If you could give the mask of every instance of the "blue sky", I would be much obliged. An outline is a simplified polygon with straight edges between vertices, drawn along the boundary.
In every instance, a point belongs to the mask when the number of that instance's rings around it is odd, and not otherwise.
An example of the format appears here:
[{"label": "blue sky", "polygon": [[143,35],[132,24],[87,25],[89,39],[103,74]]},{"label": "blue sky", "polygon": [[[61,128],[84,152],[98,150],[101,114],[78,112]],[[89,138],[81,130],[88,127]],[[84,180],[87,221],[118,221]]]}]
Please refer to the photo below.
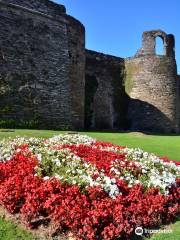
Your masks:
[{"label": "blue sky", "polygon": [[82,22],[86,29],[86,48],[121,57],[129,57],[134,55],[141,46],[141,35],[144,30],[161,29],[167,33],[171,33],[175,35],[176,45],[176,58],[178,67],[178,71],[180,74],[180,0],[122,0],[53,0],[56,2],[65,5],[68,13]]}]

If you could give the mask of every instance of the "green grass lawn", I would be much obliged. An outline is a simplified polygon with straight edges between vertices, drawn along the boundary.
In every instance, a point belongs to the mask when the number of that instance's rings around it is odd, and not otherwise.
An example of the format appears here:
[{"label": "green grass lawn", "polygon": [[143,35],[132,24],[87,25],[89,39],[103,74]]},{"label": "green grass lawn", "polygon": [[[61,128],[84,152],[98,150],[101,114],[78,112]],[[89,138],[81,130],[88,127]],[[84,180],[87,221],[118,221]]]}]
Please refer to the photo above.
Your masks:
[{"label": "green grass lawn", "polygon": [[[97,132],[81,132],[81,134],[86,134],[95,138],[101,141],[106,141],[114,143],[123,146],[133,147],[137,147],[141,148],[146,151],[155,153],[160,156],[166,156],[173,160],[180,160],[180,136],[174,135],[167,136],[153,135],[147,135],[140,133],[107,133],[101,132],[103,133]],[[1,219],[0,220],[0,240],[28,240],[33,239],[31,235],[25,232],[14,225]],[[66,133],[61,131],[35,130],[12,130],[12,132],[7,132],[3,130],[0,130],[0,138],[9,137],[21,136],[32,137],[40,137],[47,138],[60,133]],[[169,226],[173,232],[168,234],[155,234],[150,240],[180,240],[180,221],[177,221]]]},{"label": "green grass lawn", "polygon": [[[163,233],[158,233],[153,235],[149,240],[179,240],[180,238],[180,221],[176,221],[174,224],[170,224],[168,227],[168,229],[171,229],[172,231],[171,233],[161,234]],[[145,240],[147,240],[146,238]]]},{"label": "green grass lawn", "polygon": [[34,240],[34,237],[29,233],[25,231],[19,227],[18,227],[12,223],[8,221],[5,221],[0,218],[0,240]]}]

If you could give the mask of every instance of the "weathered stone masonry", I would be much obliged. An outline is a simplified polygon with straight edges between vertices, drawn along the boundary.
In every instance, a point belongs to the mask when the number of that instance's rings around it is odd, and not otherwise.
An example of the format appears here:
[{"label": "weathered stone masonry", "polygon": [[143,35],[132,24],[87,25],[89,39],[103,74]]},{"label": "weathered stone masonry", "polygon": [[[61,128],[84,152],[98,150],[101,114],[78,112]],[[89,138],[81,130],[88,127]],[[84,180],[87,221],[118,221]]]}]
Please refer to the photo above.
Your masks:
[{"label": "weathered stone masonry", "polygon": [[[0,127],[33,127],[57,129],[67,128],[72,129],[81,129],[85,128],[96,129],[129,129],[139,131],[164,132],[179,132],[180,120],[179,116],[180,110],[180,78],[177,74],[174,46],[175,42],[173,35],[165,33],[159,30],[143,32],[142,47],[134,57],[126,59],[95,52],[85,49],[85,30],[83,25],[77,20],[66,14],[66,7],[47,0],[0,0]],[[155,40],[158,36],[162,38],[164,45],[164,56],[156,55],[155,48]]]},{"label": "weathered stone masonry", "polygon": [[126,99],[125,88],[123,83],[124,79],[123,71],[124,67],[124,59],[112,56],[99,53],[92,51],[86,50],[86,74],[85,97],[85,127],[89,128],[108,129],[116,129],[123,128],[125,123],[125,117]]},{"label": "weathered stone masonry", "polygon": [[[179,101],[177,71],[174,49],[174,38],[172,35],[168,35],[158,29],[157,31],[149,31],[143,33],[143,42],[142,47],[133,58],[126,59],[125,63],[126,73],[126,91],[130,98],[128,113],[128,118],[130,122],[130,126],[132,129],[159,132],[179,132],[179,112],[178,105]],[[155,39],[157,36],[161,37],[164,43],[164,56],[156,55],[155,50]]]},{"label": "weathered stone masonry", "polygon": [[[49,3],[49,1],[39,1],[31,1],[32,5],[26,5],[30,1],[8,1],[17,4],[21,2],[21,6],[8,4],[4,1],[0,1],[0,78],[1,90],[0,95],[0,111],[1,119],[21,121],[21,120],[28,121],[38,118],[41,127],[50,128],[60,128],[64,127],[75,128],[83,128],[84,124],[84,79],[85,57],[85,50],[84,29],[83,25],[73,18],[65,14],[65,8],[52,3],[52,7],[48,13],[45,5],[37,3]],[[33,9],[23,8],[29,6]],[[54,16],[53,10],[57,10]],[[71,94],[77,92],[78,89],[78,94]]]}]

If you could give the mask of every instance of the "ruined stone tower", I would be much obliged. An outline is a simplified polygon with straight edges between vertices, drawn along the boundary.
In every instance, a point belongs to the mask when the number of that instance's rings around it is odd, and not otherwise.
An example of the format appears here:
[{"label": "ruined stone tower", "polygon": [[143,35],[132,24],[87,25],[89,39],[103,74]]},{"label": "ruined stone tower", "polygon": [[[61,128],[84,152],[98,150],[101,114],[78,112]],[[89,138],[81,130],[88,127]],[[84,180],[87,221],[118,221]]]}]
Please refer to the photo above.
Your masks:
[{"label": "ruined stone tower", "polygon": [[[151,31],[143,33],[143,46],[133,58],[126,59],[108,55],[85,49],[85,29],[79,21],[66,14],[65,7],[48,0],[0,0],[0,128],[4,127],[13,128],[19,127],[24,128],[66,129],[129,129],[138,131],[175,132],[179,132],[179,99],[180,79],[177,73],[174,49],[174,35],[168,35],[161,31]],[[161,56],[155,54],[155,39],[157,35],[161,37],[164,43],[165,54]]]},{"label": "ruined stone tower", "polygon": [[[175,42],[173,34],[168,35],[159,29],[155,31],[148,31],[143,33],[142,43],[142,47],[133,58],[126,59],[126,91],[130,98],[128,113],[128,118],[130,121],[130,127],[134,130],[143,130],[157,132],[179,132],[179,96],[176,61],[175,60]],[[157,55],[155,51],[155,41],[156,37],[162,37],[164,48],[164,55]]]}]

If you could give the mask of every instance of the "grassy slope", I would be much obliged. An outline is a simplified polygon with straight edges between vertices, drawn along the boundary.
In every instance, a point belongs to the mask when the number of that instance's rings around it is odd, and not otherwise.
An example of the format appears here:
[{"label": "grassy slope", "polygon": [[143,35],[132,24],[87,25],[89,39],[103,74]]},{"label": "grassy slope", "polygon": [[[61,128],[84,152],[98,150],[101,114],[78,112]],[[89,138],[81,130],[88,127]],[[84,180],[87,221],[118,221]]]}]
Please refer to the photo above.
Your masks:
[{"label": "grassy slope", "polygon": [[[111,142],[117,144],[124,146],[133,147],[140,147],[146,151],[153,152],[161,156],[167,156],[171,159],[180,160],[180,136],[166,136],[150,135],[146,135],[139,133],[109,133],[87,132],[84,133],[88,135],[96,138],[99,140]],[[26,240],[32,239],[32,235],[26,235],[26,233],[20,229],[8,222],[0,220],[0,240],[15,240],[17,239]],[[35,137],[44,137],[46,138],[63,132],[43,130],[41,131],[35,130],[16,130],[13,132],[0,132],[0,138],[9,137],[14,137],[18,135],[20,136]],[[172,229],[174,233],[166,234],[155,234],[150,240],[176,240],[180,239],[180,221],[178,221],[170,226],[170,229]]]}]

